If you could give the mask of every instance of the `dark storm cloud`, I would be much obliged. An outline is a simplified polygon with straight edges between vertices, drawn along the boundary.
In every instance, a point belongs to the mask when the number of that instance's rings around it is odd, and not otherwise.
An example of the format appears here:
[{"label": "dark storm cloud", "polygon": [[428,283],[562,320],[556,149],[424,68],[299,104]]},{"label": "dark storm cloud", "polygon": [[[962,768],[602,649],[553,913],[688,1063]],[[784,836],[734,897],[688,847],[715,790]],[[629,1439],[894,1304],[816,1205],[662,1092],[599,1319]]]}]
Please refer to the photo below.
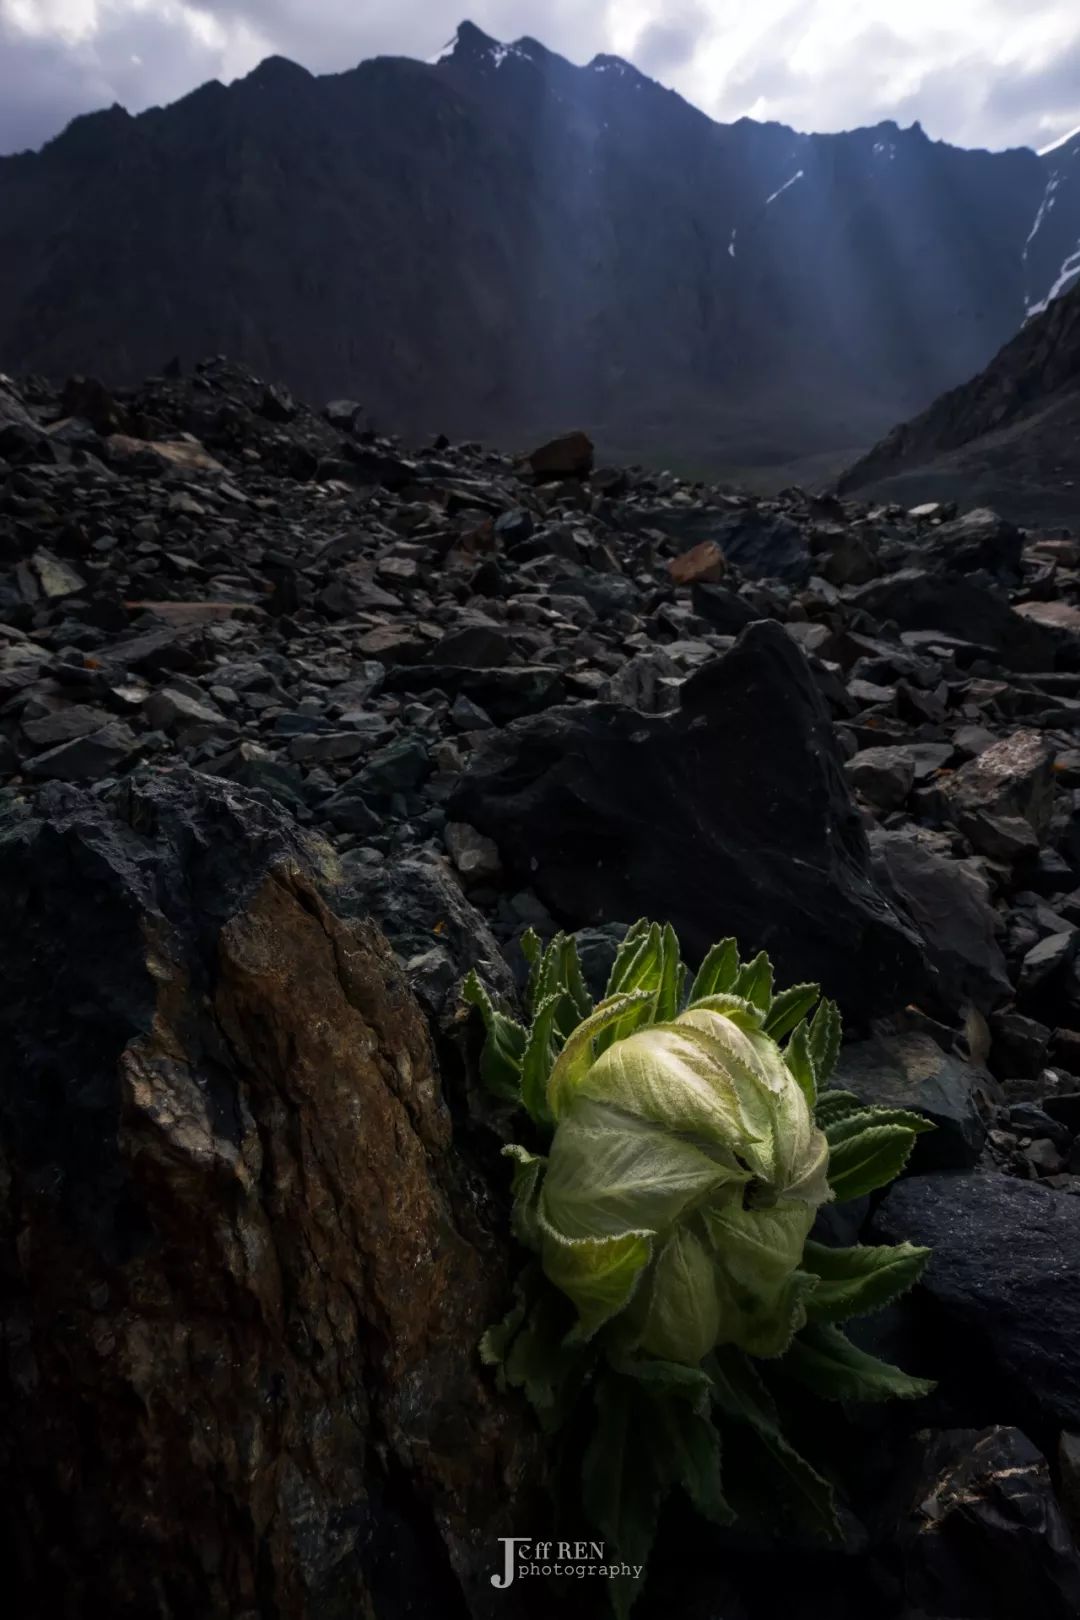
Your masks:
[{"label": "dark storm cloud", "polygon": [[107,21],[91,40],[73,41],[56,36],[32,37],[17,29],[0,8],[0,153],[37,147],[60,132],[73,117],[118,103],[132,110],[177,99],[216,72],[217,53],[200,44],[194,36],[168,18],[149,10],[119,15]]}]

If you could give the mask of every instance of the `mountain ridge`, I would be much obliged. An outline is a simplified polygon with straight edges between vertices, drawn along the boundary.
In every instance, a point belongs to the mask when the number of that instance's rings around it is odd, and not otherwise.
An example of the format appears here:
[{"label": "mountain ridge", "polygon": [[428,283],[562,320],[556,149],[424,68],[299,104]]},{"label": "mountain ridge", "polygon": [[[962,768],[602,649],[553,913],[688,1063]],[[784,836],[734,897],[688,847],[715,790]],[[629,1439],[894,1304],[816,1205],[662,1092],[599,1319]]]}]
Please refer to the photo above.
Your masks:
[{"label": "mountain ridge", "polygon": [[118,107],[78,119],[39,152],[0,159],[0,364],[13,371],[96,371],[137,379],[175,352],[186,365],[207,353],[228,352],[314,396],[355,394],[392,428],[523,439],[573,420],[587,421],[611,456],[680,454],[684,464],[786,469],[800,457],[832,458],[836,467],[988,360],[1059,272],[1059,223],[1080,229],[1080,199],[1030,151],[965,152],[889,120],[864,130],[819,136],[746,119],[724,126],[621,59],[602,55],[580,68],[527,36],[507,46],[466,23],[434,64],[385,55],[330,76],[272,57],[228,87],[212,80],[175,104],[133,116]]}]

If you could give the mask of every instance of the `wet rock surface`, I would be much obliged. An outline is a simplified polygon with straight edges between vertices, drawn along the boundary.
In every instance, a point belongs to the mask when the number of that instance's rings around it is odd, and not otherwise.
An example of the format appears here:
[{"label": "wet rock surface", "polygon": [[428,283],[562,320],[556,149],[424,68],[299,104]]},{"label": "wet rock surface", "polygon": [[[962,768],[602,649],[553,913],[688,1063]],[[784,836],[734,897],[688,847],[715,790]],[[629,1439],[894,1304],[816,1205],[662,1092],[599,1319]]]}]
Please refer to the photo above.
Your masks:
[{"label": "wet rock surface", "polygon": [[952,1394],[978,1404],[994,1400],[1000,1415],[1056,1440],[1063,1429],[1075,1430],[1080,1419],[1080,1367],[1073,1348],[1080,1310],[1080,1201],[1049,1187],[994,1173],[961,1173],[937,1176],[916,1176],[893,1186],[873,1218],[872,1229],[880,1241],[906,1240],[931,1246],[934,1252],[921,1286],[927,1304],[943,1321],[945,1332],[935,1348],[951,1342],[955,1354],[948,1366],[939,1362],[939,1377],[953,1381]]},{"label": "wet rock surface", "polygon": [[[906,1179],[884,1201],[835,1211],[835,1233],[932,1243],[935,1261],[892,1325],[942,1392],[850,1435],[865,1468],[866,1537],[844,1555],[813,1553],[811,1582],[732,1549],[722,1603],[713,1566],[660,1553],[670,1590],[752,1620],[964,1615],[940,1598],[939,1569],[985,1563],[987,1588],[1070,1592],[1053,1502],[1080,1426],[1073,1312],[1080,1183],[1080,679],[1077,543],[942,506],[918,512],[790,492],[770,500],[643,470],[592,467],[583,434],[510,459],[468,444],[406,447],[373,434],[361,403],[337,400],[321,412],[220,359],[130,390],[30,378],[5,384],[0,476],[0,864],[12,924],[3,940],[4,1480],[15,1483],[6,1561],[31,1617],[80,1612],[185,1615],[489,1614],[551,1593],[496,1594],[489,1581],[494,1538],[531,1499],[537,1453],[524,1411],[502,1406],[474,1356],[479,1330],[506,1304],[497,1131],[470,1113],[452,1052],[460,979],[474,965],[509,1006],[522,979],[521,932],[578,929],[587,973],[600,987],[620,929],[643,912],[675,923],[691,956],[726,932],[773,953],[780,979],[819,979],[848,1013],[845,1084],[935,1118]],[[878,1523],[893,1456],[919,1431],[1009,1431],[1052,1463],[1022,1534],[1015,1498],[969,1518],[960,1493],[933,1569],[907,1519]],[[971,1435],[947,1467],[989,1480]]]}]

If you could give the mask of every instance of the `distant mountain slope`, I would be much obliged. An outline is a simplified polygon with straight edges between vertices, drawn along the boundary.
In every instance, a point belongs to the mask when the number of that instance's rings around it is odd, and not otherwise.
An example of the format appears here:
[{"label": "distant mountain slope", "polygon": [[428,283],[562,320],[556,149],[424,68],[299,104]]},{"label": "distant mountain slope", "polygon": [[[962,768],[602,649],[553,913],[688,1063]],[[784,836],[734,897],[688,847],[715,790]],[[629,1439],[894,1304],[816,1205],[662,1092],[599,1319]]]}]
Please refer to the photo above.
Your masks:
[{"label": "distant mountain slope", "polygon": [[925,413],[896,428],[840,479],[839,490],[912,503],[933,499],[954,499],[996,505],[1005,515],[1022,522],[1059,522],[1080,527],[1080,289],[1079,285],[1029,322],[978,377],[940,397]]},{"label": "distant mountain slope", "polygon": [[568,422],[589,425],[605,453],[706,468],[776,466],[810,455],[839,466],[890,426],[983,365],[1061,274],[1062,231],[1080,230],[1071,156],[961,151],[891,123],[835,136],[802,135],[776,124],[719,125],[621,60],[606,56],[577,68],[529,38],[502,46],[467,23],[438,64],[384,58],[320,79],[278,58],[227,88],[212,82],[174,105],[132,118],[119,108],[79,119],[40,153],[0,159],[0,368],[58,373],[77,369],[136,379],[175,353],[184,363],[223,350],[313,396],[355,395],[388,427],[515,440]]}]

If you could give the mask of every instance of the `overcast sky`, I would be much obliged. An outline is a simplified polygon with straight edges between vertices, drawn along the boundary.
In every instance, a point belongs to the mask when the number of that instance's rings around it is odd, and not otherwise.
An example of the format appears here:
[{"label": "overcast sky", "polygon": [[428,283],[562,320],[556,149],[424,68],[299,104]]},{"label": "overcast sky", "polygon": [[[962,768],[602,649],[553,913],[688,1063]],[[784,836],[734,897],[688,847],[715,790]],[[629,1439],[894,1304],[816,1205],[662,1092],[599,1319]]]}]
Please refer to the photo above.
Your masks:
[{"label": "overcast sky", "polygon": [[271,53],[285,55],[314,71],[340,71],[371,55],[391,53],[431,59],[449,41],[463,13],[499,40],[531,35],[579,63],[604,50],[623,56],[718,119],[778,119],[803,130],[832,131],[891,117],[904,125],[918,118],[931,137],[994,148],[1023,144],[1044,147],[1080,124],[1080,0],[199,0],[0,0],[0,153],[40,145],[77,114],[119,102],[133,112],[172,100],[210,78],[233,79]]}]

